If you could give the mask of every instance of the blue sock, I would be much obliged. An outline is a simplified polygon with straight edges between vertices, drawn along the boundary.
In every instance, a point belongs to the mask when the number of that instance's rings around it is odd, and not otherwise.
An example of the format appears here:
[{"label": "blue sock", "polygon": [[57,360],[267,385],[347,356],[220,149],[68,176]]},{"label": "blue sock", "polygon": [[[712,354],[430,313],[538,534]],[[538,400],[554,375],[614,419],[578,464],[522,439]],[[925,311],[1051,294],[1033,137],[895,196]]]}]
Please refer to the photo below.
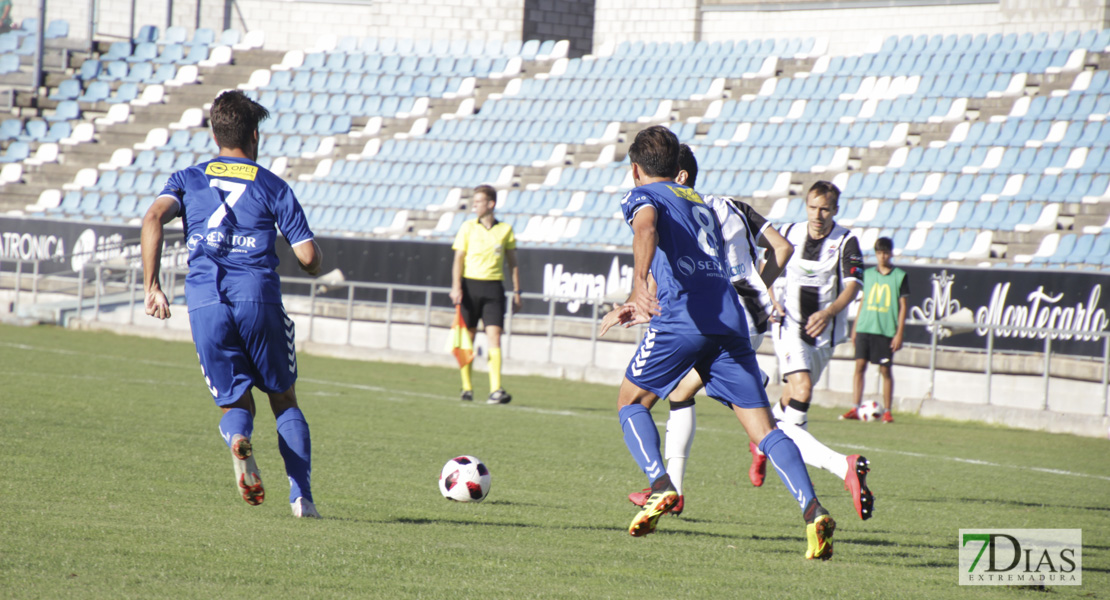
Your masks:
[{"label": "blue sock", "polygon": [[303,497],[309,501],[313,501],[310,482],[311,468],[311,444],[309,428],[303,414],[299,408],[290,408],[281,413],[276,419],[279,447],[291,485],[290,496],[290,502],[295,501],[297,497]]},{"label": "blue sock", "polygon": [[240,408],[233,408],[226,412],[222,417],[219,424],[220,432],[226,443],[230,448],[232,440],[235,435],[240,435],[250,438],[253,431],[253,418],[251,414],[248,410]]},{"label": "blue sock", "polygon": [[660,449],[660,438],[655,424],[648,409],[639,404],[633,404],[621,408],[618,413],[626,445],[634,458],[651,483],[666,474]]},{"label": "blue sock", "polygon": [[759,450],[766,455],[789,491],[799,503],[800,507],[804,512],[811,499],[817,499],[803,459],[795,443],[781,429],[775,429],[765,436],[759,445]]}]

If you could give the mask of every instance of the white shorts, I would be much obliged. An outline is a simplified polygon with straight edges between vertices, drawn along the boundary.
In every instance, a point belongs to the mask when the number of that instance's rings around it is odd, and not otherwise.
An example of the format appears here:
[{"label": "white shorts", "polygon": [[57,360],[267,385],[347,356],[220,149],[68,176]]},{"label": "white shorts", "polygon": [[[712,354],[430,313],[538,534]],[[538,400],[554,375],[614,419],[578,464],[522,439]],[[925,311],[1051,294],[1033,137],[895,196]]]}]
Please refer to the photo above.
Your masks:
[{"label": "white shorts", "polygon": [[779,370],[785,383],[787,375],[801,371],[809,371],[811,381],[815,386],[833,355],[834,348],[830,346],[824,347],[815,347],[803,341],[796,331],[789,327],[782,327],[776,324],[772,330],[775,351],[779,364]]}]

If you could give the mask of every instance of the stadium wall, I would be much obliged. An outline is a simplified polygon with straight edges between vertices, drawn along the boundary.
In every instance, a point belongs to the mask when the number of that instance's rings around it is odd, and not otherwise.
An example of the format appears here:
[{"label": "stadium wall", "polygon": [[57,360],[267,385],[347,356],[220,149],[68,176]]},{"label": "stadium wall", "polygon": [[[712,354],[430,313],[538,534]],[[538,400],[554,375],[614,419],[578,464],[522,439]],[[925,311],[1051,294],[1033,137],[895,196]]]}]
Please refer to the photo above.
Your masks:
[{"label": "stadium wall", "polygon": [[871,50],[886,37],[893,35],[1007,33],[1099,29],[1108,27],[1107,0],[895,0],[891,2],[874,2],[867,0],[818,1],[802,0],[754,1],[718,0],[598,0],[594,39],[596,48],[608,43],[639,40],[671,41],[748,39],[774,37],[815,37],[828,39],[830,54],[859,54]]},{"label": "stadium wall", "polygon": [[[945,321],[950,324],[937,330],[938,343],[942,348],[981,351],[987,350],[987,325],[1002,327],[993,338],[994,350],[1033,354],[1045,352],[1045,334],[1010,329],[1027,327],[1071,329],[1080,333],[1052,338],[1052,354],[1101,359],[1105,342],[1097,335],[1110,330],[1110,292],[1110,273],[1084,271],[1021,269],[991,269],[899,264],[909,274],[909,319],[921,322]],[[522,291],[543,294],[544,298],[564,298],[556,310],[560,316],[589,317],[589,299],[602,297],[611,302],[624,300],[631,289],[632,258],[627,252],[524,247],[519,252]],[[53,273],[76,270],[89,261],[121,259],[138,266],[138,228],[103,224],[0,218],[0,260],[41,260],[40,272]],[[422,241],[317,237],[330,269],[341,269],[347,280],[417,286],[449,287],[453,251],[449,244]],[[280,274],[297,277],[302,275],[290,248],[279,244]],[[933,330],[922,326],[907,326],[906,343],[930,345]],[[547,316],[548,303],[538,299],[525,302],[522,314]],[[396,302],[424,304],[424,293],[397,293]],[[179,228],[166,233],[167,247],[184,245]],[[445,296],[435,299],[436,306],[448,306]]]},{"label": "stadium wall", "polygon": [[[172,2],[172,24],[184,27],[191,32],[199,25],[219,32],[228,27],[236,28],[243,32],[261,30],[266,33],[266,49],[281,50],[310,48],[323,35],[427,38],[436,37],[509,41],[522,39],[525,9],[523,0],[306,0],[296,1],[274,0],[200,0],[196,2]],[[96,14],[98,35],[125,38],[129,36],[132,0],[98,0]],[[72,37],[85,37],[89,3],[85,0],[51,0],[47,6],[48,20],[65,19],[69,21]],[[164,30],[167,25],[167,2],[136,2],[135,29],[144,24],[153,24]],[[32,16],[17,14],[17,18]]]}]

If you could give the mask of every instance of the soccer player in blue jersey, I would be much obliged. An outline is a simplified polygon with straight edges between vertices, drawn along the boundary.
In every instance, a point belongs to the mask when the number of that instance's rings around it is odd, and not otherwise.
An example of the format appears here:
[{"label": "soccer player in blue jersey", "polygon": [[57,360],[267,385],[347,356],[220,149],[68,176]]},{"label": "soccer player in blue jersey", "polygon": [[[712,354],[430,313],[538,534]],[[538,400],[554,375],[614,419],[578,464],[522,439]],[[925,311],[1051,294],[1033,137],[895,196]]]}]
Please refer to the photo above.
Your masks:
[{"label": "soccer player in blue jersey", "polygon": [[[633,229],[633,289],[627,303],[632,305],[629,323],[651,323],[625,373],[618,395],[619,417],[626,446],[650,482],[651,494],[630,525],[629,534],[639,537],[653,532],[660,516],[677,504],[678,495],[663,466],[658,431],[649,411],[657,400],[672,391],[692,367],[704,382],[707,395],[731,407],[749,436],[769,458],[801,509],[807,530],[807,558],[830,558],[835,522],[818,501],[798,448],[782,431],[775,428],[738,297],[728,278],[720,222],[694,190],[673,182],[679,170],[679,142],[671,131],[658,125],[639,132],[629,150],[634,188],[621,200],[622,213]],[[656,294],[649,288],[649,273],[657,283]]]},{"label": "soccer player in blue jersey", "polygon": [[164,225],[180,215],[189,253],[185,292],[193,338],[206,385],[223,414],[218,429],[232,453],[237,488],[248,505],[260,505],[264,499],[264,490],[251,445],[255,405],[251,390],[255,386],[267,394],[276,420],[279,447],[291,486],[290,501],[294,517],[319,517],[311,491],[311,444],[309,428],[297,401],[294,385],[297,377],[293,321],[284,313],[275,247],[279,230],[290,244],[302,269],[312,275],[318,274],[322,256],[302,209],[287,183],[256,163],[259,145],[259,122],[270,116],[266,109],[237,90],[221,93],[212,104],[209,120],[220,154],[214,159],[174,173],[144,217],[141,238],[146,313],[161,320],[170,317],[170,308],[159,282]]}]

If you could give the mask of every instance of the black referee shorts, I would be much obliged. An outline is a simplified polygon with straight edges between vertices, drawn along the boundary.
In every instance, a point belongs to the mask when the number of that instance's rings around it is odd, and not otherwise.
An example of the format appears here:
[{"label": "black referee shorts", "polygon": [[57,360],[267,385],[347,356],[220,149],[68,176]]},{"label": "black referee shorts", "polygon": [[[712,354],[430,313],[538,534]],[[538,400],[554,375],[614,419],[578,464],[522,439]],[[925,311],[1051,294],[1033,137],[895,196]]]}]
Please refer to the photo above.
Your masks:
[{"label": "black referee shorts", "polygon": [[501,279],[492,281],[469,279],[463,278],[462,283],[463,298],[461,304],[461,311],[463,319],[468,329],[476,329],[480,318],[486,327],[492,326],[503,327],[506,308],[505,293]]}]

